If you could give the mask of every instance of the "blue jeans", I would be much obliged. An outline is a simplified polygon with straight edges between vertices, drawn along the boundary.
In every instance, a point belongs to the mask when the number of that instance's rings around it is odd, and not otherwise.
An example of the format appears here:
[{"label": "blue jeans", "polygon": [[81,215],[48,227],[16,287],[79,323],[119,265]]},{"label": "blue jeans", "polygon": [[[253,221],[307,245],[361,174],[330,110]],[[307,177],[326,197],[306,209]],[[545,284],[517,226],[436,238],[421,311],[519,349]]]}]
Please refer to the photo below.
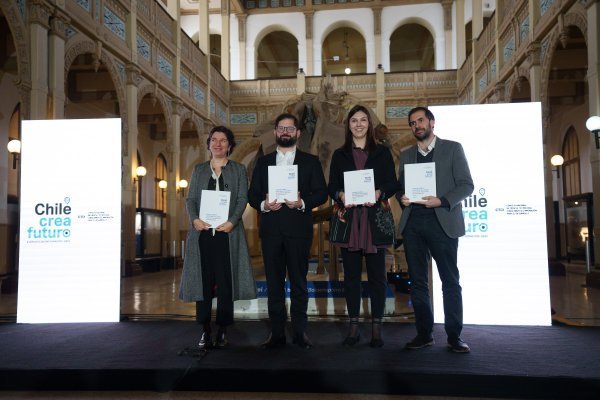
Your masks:
[{"label": "blue jeans", "polygon": [[463,324],[462,291],[459,281],[459,274],[457,263],[458,238],[451,238],[445,234],[434,213],[424,215],[411,215],[403,232],[405,253],[411,281],[411,298],[415,314],[416,326],[418,335],[425,338],[431,337],[433,328],[433,315],[428,284],[428,264],[431,257],[436,261],[439,274],[442,284],[443,300],[445,320],[445,329],[449,341],[459,338]]}]

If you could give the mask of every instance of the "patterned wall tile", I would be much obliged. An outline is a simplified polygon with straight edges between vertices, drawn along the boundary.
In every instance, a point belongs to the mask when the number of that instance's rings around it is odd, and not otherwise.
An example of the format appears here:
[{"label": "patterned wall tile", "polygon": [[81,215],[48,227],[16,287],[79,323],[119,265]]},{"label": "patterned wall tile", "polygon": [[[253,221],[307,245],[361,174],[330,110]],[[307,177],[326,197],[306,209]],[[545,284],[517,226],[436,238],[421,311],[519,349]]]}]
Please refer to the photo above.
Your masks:
[{"label": "patterned wall tile", "polygon": [[[76,0],[76,3],[81,7],[87,11],[89,12],[91,9],[91,7],[90,0]],[[24,2],[24,0],[21,1]]]},{"label": "patterned wall tile", "polygon": [[25,15],[25,13],[26,7],[25,0],[17,0],[17,6],[22,17],[26,16]]},{"label": "patterned wall tile", "polygon": [[479,79],[479,92],[482,93],[487,87],[488,82],[487,79],[487,75],[484,73]]},{"label": "patterned wall tile", "polygon": [[508,61],[512,56],[516,50],[515,45],[515,37],[510,37],[504,46],[503,51],[504,62]]},{"label": "patterned wall tile", "polygon": [[189,93],[190,89],[190,81],[188,77],[184,74],[181,74],[180,77],[180,86],[181,90],[187,93]]},{"label": "patterned wall tile", "polygon": [[118,16],[109,8],[105,6],[104,9],[104,19],[103,21],[105,26],[121,39],[125,41],[125,22]]},{"label": "patterned wall tile", "polygon": [[157,59],[158,67],[159,71],[163,73],[167,76],[172,79],[173,75],[173,67],[172,65],[166,58],[159,54]]},{"label": "patterned wall tile", "polygon": [[554,0],[540,0],[540,15],[543,16],[553,4],[554,2]]},{"label": "patterned wall tile", "polygon": [[195,85],[193,87],[193,96],[197,103],[198,102],[200,104],[205,104],[205,94],[202,88],[199,87]]},{"label": "patterned wall tile", "polygon": [[226,114],[225,110],[220,107],[218,107],[217,112],[218,118],[224,123],[226,123]]},{"label": "patterned wall tile", "polygon": [[234,125],[253,124],[257,124],[257,114],[255,113],[234,113],[230,114],[230,124]]},{"label": "patterned wall tile", "polygon": [[390,107],[386,107],[386,119],[395,119],[406,118],[408,117],[408,113],[412,108],[413,107],[403,106],[394,106]]},{"label": "patterned wall tile", "polygon": [[522,43],[527,37],[529,33],[529,16],[527,16],[520,24],[519,30],[520,32],[520,39]]},{"label": "patterned wall tile", "polygon": [[149,42],[145,40],[142,36],[138,34],[136,37],[137,46],[137,50],[138,54],[148,61],[152,60],[151,59],[151,47]]}]

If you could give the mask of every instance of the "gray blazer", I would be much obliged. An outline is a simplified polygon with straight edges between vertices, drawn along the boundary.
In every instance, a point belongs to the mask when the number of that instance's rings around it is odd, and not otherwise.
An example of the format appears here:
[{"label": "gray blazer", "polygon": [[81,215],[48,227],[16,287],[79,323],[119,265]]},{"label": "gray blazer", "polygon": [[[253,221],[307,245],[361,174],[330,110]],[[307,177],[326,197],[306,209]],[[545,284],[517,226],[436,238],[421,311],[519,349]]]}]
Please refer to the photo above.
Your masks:
[{"label": "gray blazer", "polygon": [[[474,186],[467,161],[461,144],[454,141],[444,140],[437,136],[433,157],[436,167],[436,186],[438,199],[444,197],[449,201],[450,209],[439,207],[434,209],[438,220],[445,233],[452,238],[457,238],[465,234],[464,218],[462,212],[462,201],[473,192]],[[398,199],[405,193],[404,176],[404,164],[417,163],[417,144],[402,152],[400,158],[399,177],[400,187],[396,195]],[[403,209],[399,225],[400,233],[405,229],[411,211],[411,205]]]},{"label": "gray blazer", "polygon": [[[229,248],[231,268],[233,300],[246,300],[256,298],[256,288],[242,218],[247,202],[248,180],[246,169],[242,164],[229,160],[222,170],[224,186],[223,190],[230,191],[231,195],[229,213],[229,221],[235,226],[229,234]],[[180,288],[180,299],[187,302],[204,300],[202,281],[202,269],[199,242],[200,233],[193,228],[192,221],[198,218],[201,200],[201,191],[206,190],[212,173],[209,161],[194,166],[186,203],[190,227],[187,237],[187,243]]]}]

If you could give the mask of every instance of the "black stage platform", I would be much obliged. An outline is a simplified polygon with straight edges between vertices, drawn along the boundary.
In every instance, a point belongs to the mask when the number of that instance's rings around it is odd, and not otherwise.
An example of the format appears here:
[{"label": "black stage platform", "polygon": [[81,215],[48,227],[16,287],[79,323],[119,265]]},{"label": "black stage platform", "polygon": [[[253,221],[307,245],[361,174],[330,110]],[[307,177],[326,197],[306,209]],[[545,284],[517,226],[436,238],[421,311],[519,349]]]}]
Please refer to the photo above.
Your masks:
[{"label": "black stage platform", "polygon": [[[93,324],[43,324],[37,325],[6,323],[0,324],[0,390],[143,390],[170,391],[174,390],[288,392],[384,393],[395,394],[530,398],[600,398],[600,328],[578,328],[562,326],[542,327],[466,326],[462,336],[472,347],[470,354],[455,354],[447,350],[442,326],[436,325],[435,346],[417,351],[402,350],[402,345],[414,336],[414,324],[388,323],[384,325],[385,347],[378,349],[369,348],[367,337],[355,348],[345,349],[340,344],[346,329],[345,324],[334,322],[310,322],[308,332],[316,346],[305,351],[290,344],[283,349],[263,350],[256,348],[267,335],[269,325],[262,321],[237,322],[229,331],[230,347],[223,350],[210,350],[200,358],[177,354],[184,348],[194,346],[198,339],[199,328],[193,321],[154,321]],[[360,326],[367,335],[370,327]]]}]

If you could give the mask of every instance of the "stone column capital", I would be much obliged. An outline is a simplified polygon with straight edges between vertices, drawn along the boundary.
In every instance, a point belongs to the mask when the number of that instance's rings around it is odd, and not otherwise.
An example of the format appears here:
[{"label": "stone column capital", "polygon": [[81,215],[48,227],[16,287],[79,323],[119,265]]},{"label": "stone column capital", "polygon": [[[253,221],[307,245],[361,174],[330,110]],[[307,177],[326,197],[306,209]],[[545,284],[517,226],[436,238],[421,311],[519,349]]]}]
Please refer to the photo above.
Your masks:
[{"label": "stone column capital", "polygon": [[305,21],[305,35],[306,39],[312,39],[313,35],[313,24],[314,10],[310,10],[308,11],[304,11]]},{"label": "stone column capital", "polygon": [[527,58],[528,61],[530,66],[539,66],[541,63],[541,44],[538,42],[533,42],[528,45],[528,46],[526,50]]},{"label": "stone column capital", "polygon": [[372,9],[374,20],[374,34],[376,35],[380,35],[381,33],[381,21],[382,7],[380,6],[373,6]]},{"label": "stone column capital", "polygon": [[236,14],[236,16],[238,20],[238,39],[241,43],[246,41],[246,23],[247,17],[248,15],[244,13],[239,13],[241,14]]},{"label": "stone column capital", "polygon": [[66,41],[66,29],[71,19],[65,12],[57,8],[54,11],[52,16],[49,21],[50,25],[50,34],[55,35]]},{"label": "stone column capital", "polygon": [[442,8],[443,6],[444,16],[444,29],[447,30],[452,30],[452,6],[454,2],[453,0],[441,0]]},{"label": "stone column capital", "polygon": [[142,80],[141,71],[139,67],[136,64],[132,63],[128,63],[125,67],[126,80],[126,84],[131,85],[138,87]]},{"label": "stone column capital", "polygon": [[33,0],[28,3],[29,9],[28,7],[29,24],[38,24],[48,29],[50,28],[49,20],[52,13],[52,6],[45,0]]},{"label": "stone column capital", "polygon": [[172,114],[177,116],[181,116],[185,111],[185,107],[183,101],[179,98],[172,98],[171,102],[172,106]]},{"label": "stone column capital", "polygon": [[494,87],[493,92],[494,90],[494,95],[496,102],[497,103],[501,103],[505,102],[505,98],[506,86],[504,82],[497,82]]}]

